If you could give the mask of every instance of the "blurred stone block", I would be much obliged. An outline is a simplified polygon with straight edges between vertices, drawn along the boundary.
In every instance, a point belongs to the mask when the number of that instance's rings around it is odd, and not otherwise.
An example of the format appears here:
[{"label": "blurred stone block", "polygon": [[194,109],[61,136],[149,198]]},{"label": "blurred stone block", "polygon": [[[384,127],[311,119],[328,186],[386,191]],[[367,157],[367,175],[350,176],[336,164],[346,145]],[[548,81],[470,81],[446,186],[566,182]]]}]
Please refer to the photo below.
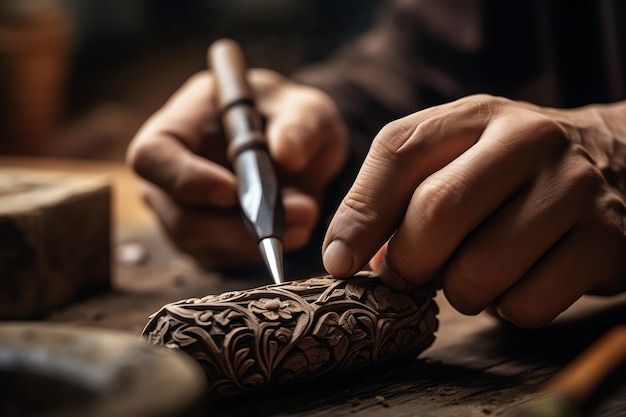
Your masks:
[{"label": "blurred stone block", "polygon": [[39,317],[76,299],[109,289],[111,281],[111,188],[107,181],[101,177],[68,173],[35,171],[0,167],[0,319],[22,319]]}]

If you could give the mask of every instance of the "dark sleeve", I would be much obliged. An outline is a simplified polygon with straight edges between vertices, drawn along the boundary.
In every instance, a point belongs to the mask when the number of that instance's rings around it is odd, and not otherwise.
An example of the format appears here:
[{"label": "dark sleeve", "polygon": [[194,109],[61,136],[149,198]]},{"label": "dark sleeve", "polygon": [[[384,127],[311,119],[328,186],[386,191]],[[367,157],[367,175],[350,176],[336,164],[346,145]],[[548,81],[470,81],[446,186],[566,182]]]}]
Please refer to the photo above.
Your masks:
[{"label": "dark sleeve", "polygon": [[525,0],[512,0],[505,2],[497,0],[399,0],[388,2],[375,27],[359,39],[346,46],[326,62],[306,68],[294,75],[298,81],[323,89],[335,100],[350,131],[353,149],[360,158],[364,157],[374,136],[386,123],[427,107],[447,102],[467,95],[481,92],[516,97],[516,90],[537,75],[540,56],[537,39],[537,11],[532,2]]},{"label": "dark sleeve", "polygon": [[435,0],[392,2],[383,10],[376,26],[358,40],[344,47],[333,57],[327,61],[301,70],[293,76],[299,81],[322,89],[334,99],[349,129],[355,150],[359,155],[364,156],[374,135],[388,122],[424,108],[462,96],[465,90],[461,81],[449,74],[449,65],[461,60],[478,47],[480,32],[478,10],[472,1],[459,2],[457,10],[446,2]]}]

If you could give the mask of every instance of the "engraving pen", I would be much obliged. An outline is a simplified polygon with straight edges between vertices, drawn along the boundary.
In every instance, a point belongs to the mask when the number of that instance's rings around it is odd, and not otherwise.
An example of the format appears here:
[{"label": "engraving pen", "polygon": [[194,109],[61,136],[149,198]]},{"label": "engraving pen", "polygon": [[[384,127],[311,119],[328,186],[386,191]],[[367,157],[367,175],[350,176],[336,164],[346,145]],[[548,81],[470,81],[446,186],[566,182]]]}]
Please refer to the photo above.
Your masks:
[{"label": "engraving pen", "polygon": [[255,107],[254,97],[246,79],[247,68],[242,50],[234,40],[222,39],[211,44],[208,53],[208,63],[215,76],[217,95],[217,103],[223,129],[228,141],[227,156],[238,179],[238,193],[241,210],[246,224],[256,240],[260,251],[275,283],[284,283],[282,236],[284,229],[284,213],[279,185],[264,133],[262,117]]}]

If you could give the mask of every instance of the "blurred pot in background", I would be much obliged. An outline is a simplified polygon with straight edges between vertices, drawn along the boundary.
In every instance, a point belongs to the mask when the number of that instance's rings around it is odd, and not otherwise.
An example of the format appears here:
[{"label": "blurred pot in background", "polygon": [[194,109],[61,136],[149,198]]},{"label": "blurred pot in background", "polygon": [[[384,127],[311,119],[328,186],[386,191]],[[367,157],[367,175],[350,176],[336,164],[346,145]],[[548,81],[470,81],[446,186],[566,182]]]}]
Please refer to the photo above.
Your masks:
[{"label": "blurred pot in background", "polygon": [[53,138],[59,127],[64,113],[66,88],[72,40],[70,25],[62,2],[57,0],[0,0],[0,154],[11,154],[45,155],[51,153],[55,147]]}]

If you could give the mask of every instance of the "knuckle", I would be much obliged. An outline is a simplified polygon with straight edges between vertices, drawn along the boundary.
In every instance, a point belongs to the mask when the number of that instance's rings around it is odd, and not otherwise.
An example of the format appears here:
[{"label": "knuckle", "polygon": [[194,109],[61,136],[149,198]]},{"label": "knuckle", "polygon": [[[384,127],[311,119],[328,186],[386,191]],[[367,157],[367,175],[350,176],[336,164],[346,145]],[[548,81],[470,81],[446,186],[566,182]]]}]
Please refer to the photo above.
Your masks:
[{"label": "knuckle", "polygon": [[319,89],[307,86],[300,86],[302,96],[302,100],[306,101],[312,105],[320,108],[329,109],[335,109],[335,103],[326,93]]},{"label": "knuckle", "polygon": [[249,71],[249,77],[251,82],[255,89],[259,92],[266,92],[270,88],[272,88],[282,83],[286,80],[284,76],[281,75],[275,71],[269,69],[263,68],[254,68]]},{"label": "knuckle", "polygon": [[375,178],[380,177],[381,173],[395,172],[398,173],[402,170],[409,168],[408,164],[411,164],[411,159],[400,152],[400,148],[408,140],[412,129],[410,129],[395,122],[384,127],[375,138],[372,143],[365,161],[363,165],[363,174],[370,178]]},{"label": "knuckle", "polygon": [[445,122],[444,118],[440,116],[435,116],[424,120],[415,126],[411,134],[411,138],[414,143],[427,143],[429,139],[437,137],[437,132],[441,130],[442,126]]},{"label": "knuckle", "polygon": [[372,203],[371,198],[367,192],[356,184],[346,195],[343,201],[343,205],[348,209],[357,214],[358,218],[360,218],[363,223],[369,224],[381,218],[381,214]]},{"label": "knuckle", "polygon": [[419,202],[419,212],[422,223],[429,228],[437,230],[442,228],[447,230],[447,226],[453,226],[458,223],[459,219],[457,217],[460,209],[462,209],[464,197],[460,185],[460,181],[454,184],[447,180],[443,179],[431,179],[425,181],[416,188],[414,199]]},{"label": "knuckle", "polygon": [[187,84],[195,86],[196,85],[211,82],[213,76],[211,71],[207,69],[203,70],[198,71],[190,76],[187,81]]},{"label": "knuckle", "polygon": [[534,122],[532,127],[534,131],[538,133],[538,136],[549,137],[553,137],[557,139],[567,138],[567,132],[563,126],[557,121],[549,117],[543,116],[535,118]]},{"label": "knuckle", "polygon": [[405,118],[395,120],[384,125],[375,138],[371,146],[377,146],[378,150],[386,152],[390,154],[397,155],[398,151],[403,144],[410,138],[423,122],[415,126]]},{"label": "knuckle", "polygon": [[137,174],[146,179],[152,179],[157,171],[162,168],[161,161],[163,156],[160,143],[155,136],[150,135],[146,136],[140,133],[132,141],[127,149],[126,158],[127,163]]},{"label": "knuckle", "polygon": [[146,141],[136,137],[130,144],[127,150],[126,157],[127,164],[139,173],[145,162],[149,160],[150,156],[153,152],[152,148],[152,144]]},{"label": "knuckle", "polygon": [[505,276],[507,268],[498,261],[496,256],[480,256],[468,253],[456,257],[450,267],[450,277],[461,282],[465,292],[473,295],[482,299],[487,298],[495,298],[502,290],[502,284],[500,283]]},{"label": "knuckle", "polygon": [[537,142],[545,143],[551,147],[557,149],[565,149],[571,145],[571,141],[565,128],[557,121],[549,117],[543,116],[537,117],[537,113],[533,112],[532,120],[528,120],[528,127],[534,134],[530,136],[531,140],[533,137]]},{"label": "knuckle", "polygon": [[372,142],[366,161],[365,168],[366,169],[373,166],[377,169],[392,169],[398,165],[400,161],[396,148],[388,141],[381,139],[377,139]]},{"label": "knuckle", "polygon": [[596,209],[601,222],[605,225],[601,230],[607,229],[616,235],[618,241],[622,242],[626,240],[626,226],[625,222],[626,216],[626,203],[623,198],[613,190],[606,190],[598,199],[596,203]]},{"label": "knuckle", "polygon": [[474,94],[462,98],[456,101],[457,106],[465,109],[470,114],[474,114],[480,116],[490,116],[494,114],[506,103],[511,102],[507,99],[487,94]]},{"label": "knuckle", "polygon": [[377,136],[374,140],[374,142],[379,142],[383,140],[381,138],[393,137],[400,133],[401,129],[397,120],[388,123],[383,126],[380,130]]},{"label": "knuckle", "polygon": [[588,155],[582,147],[577,146],[572,150],[573,156],[565,171],[567,182],[574,187],[582,187],[582,189],[589,191],[599,190],[604,188],[605,180],[599,168],[589,161]]},{"label": "knuckle", "polygon": [[407,282],[416,283],[422,283],[436,273],[432,266],[425,265],[421,260],[420,256],[411,250],[407,250],[404,248],[398,248],[396,245],[390,244],[385,257],[385,261],[391,270],[392,270],[399,276],[403,277]]},{"label": "knuckle", "polygon": [[504,270],[502,266],[485,258],[481,258],[473,256],[465,256],[457,260],[451,265],[446,273],[445,282],[446,294],[452,305],[459,311],[463,313],[472,315],[480,312],[494,299],[502,292],[502,288],[499,282]]}]

